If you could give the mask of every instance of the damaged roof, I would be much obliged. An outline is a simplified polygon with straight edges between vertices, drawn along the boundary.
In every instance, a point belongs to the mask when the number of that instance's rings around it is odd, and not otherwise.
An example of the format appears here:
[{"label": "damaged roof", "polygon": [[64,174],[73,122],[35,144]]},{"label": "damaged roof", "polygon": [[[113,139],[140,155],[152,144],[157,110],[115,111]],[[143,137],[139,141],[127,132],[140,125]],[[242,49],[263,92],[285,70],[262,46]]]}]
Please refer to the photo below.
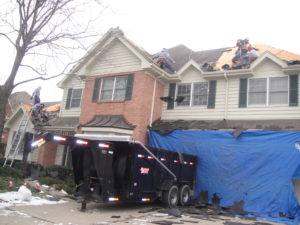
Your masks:
[{"label": "damaged roof", "polygon": [[93,119],[89,122],[80,126],[85,127],[109,127],[125,129],[133,130],[136,127],[127,121],[123,115],[97,115],[93,117]]},{"label": "damaged roof", "polygon": [[274,120],[227,120],[222,120],[164,120],[159,120],[155,121],[152,125],[151,130],[155,131],[161,134],[166,134],[171,132],[174,130],[269,130],[294,131],[300,131],[300,120],[276,120],[276,125],[274,124]]}]

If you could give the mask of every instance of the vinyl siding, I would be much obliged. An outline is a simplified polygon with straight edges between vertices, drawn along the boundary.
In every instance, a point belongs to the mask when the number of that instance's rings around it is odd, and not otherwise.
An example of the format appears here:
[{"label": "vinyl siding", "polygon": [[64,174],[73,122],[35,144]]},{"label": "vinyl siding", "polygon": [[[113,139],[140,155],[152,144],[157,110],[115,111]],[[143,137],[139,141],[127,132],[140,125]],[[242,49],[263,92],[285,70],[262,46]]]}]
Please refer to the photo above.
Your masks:
[{"label": "vinyl siding", "polygon": [[[164,102],[163,107],[162,120],[170,120],[185,119],[189,120],[196,119],[205,119],[210,120],[219,119],[223,118],[224,113],[225,91],[225,86],[226,84],[224,80],[220,79],[216,79],[217,82],[216,87],[216,91],[215,108],[211,109],[207,109],[207,107],[201,106],[202,107],[197,106],[189,107],[179,107],[175,105],[174,109],[170,110],[167,110],[167,104]],[[201,82],[209,82],[202,77],[200,72],[193,67],[188,68],[182,75],[182,83]],[[169,85],[165,85],[164,96],[168,96],[169,90]]]},{"label": "vinyl siding", "polygon": [[[239,78],[229,79],[229,86],[228,111],[228,115],[227,119],[251,119],[255,120],[260,119],[300,119],[300,107],[289,107],[287,102],[286,106],[281,105],[275,106],[277,105],[267,106],[247,106],[247,108],[238,108],[239,94]],[[253,72],[254,74],[253,78],[263,78],[274,77],[289,76],[282,72],[280,67],[272,61],[266,58],[263,63],[256,67]]]},{"label": "vinyl siding", "polygon": [[92,63],[88,66],[87,71],[89,75],[94,75],[111,74],[118,73],[126,71],[136,71],[141,69],[141,60],[133,53],[122,43],[118,40],[114,40],[110,47],[107,48],[103,53],[96,57],[95,58]]},{"label": "vinyl siding", "polygon": [[[246,108],[238,108],[239,98],[239,81],[240,77],[229,77],[228,82],[228,92],[227,107],[225,106],[226,102],[226,79],[217,79],[216,100],[214,109],[208,109],[205,107],[176,107],[172,110],[166,110],[167,104],[163,104],[162,120],[175,120],[179,119],[188,120],[217,120],[225,118],[225,119],[238,120],[243,119],[247,120],[270,119],[300,119],[300,107],[289,107],[287,103],[286,107],[282,105],[262,106],[257,107],[249,106]],[[272,77],[289,76],[281,71],[281,67],[269,59],[265,59],[262,63],[255,68],[253,72],[253,78],[263,78]],[[182,76],[182,83],[207,81],[202,77],[200,72],[195,69],[189,68]],[[168,96],[169,85],[165,85],[164,96]],[[298,87],[300,87],[300,79],[298,79]]]},{"label": "vinyl siding", "polygon": [[80,108],[75,108],[65,109],[68,94],[68,90],[69,88],[78,89],[83,88],[82,97],[84,93],[85,81],[78,78],[71,78],[65,86],[64,85],[63,95],[60,112],[60,117],[79,117],[81,109]]},{"label": "vinyl siding", "polygon": [[55,161],[55,165],[60,165],[65,166],[63,165],[62,164],[64,149],[64,145],[57,145],[57,149]]}]

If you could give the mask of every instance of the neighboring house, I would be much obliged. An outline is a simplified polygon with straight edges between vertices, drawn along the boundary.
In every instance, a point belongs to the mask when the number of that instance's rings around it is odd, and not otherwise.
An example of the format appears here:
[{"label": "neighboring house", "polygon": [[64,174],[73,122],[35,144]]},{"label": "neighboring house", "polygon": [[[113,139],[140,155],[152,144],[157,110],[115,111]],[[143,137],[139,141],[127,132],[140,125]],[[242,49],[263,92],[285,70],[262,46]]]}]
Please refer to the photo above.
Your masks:
[{"label": "neighboring house", "polygon": [[[59,115],[53,123],[38,128],[39,131],[57,132],[63,135],[73,135],[77,133],[111,135],[128,135],[141,142],[147,143],[147,130],[151,129],[164,133],[177,129],[199,129],[203,130],[230,129],[267,129],[300,130],[299,85],[298,75],[300,71],[299,55],[264,45],[253,45],[259,49],[260,56],[251,65],[249,69],[229,70],[223,70],[222,65],[230,63],[236,48],[226,48],[195,52],[181,44],[168,50],[170,55],[176,62],[174,66],[177,73],[171,74],[161,69],[152,59],[151,55],[125,37],[120,29],[116,28],[108,31],[69,73],[57,85],[64,90]],[[69,152],[67,147],[58,146],[56,155],[52,155],[53,162],[58,164],[64,161]],[[184,100],[180,103],[164,102],[159,98],[167,96],[173,97],[184,96]],[[212,65],[213,70],[207,70],[206,64]]]},{"label": "neighboring house", "polygon": [[[19,126],[22,120],[28,120],[28,123],[25,129],[26,133],[34,134],[38,132],[40,127],[33,124],[31,120],[30,114],[31,106],[27,104],[21,104],[9,118],[5,124],[5,128],[9,130],[7,138],[7,144],[5,152],[5,157],[12,158],[12,155],[8,155],[11,148],[13,142],[14,136],[18,132]],[[43,165],[47,166],[55,164],[56,145],[54,149],[51,144],[47,144],[41,147],[38,151],[31,151],[28,156],[28,162],[36,162]],[[56,119],[60,106],[57,102],[49,102],[45,104],[45,109],[49,114],[49,119],[50,117],[49,123],[53,123]],[[24,139],[21,145],[22,147],[16,155],[15,160],[21,160],[23,156],[24,144]],[[43,150],[47,148],[47,151]],[[53,152],[51,149],[52,146]]]},{"label": "neighboring house", "polygon": [[[31,97],[28,93],[23,91],[24,92],[16,92],[10,95],[6,109],[5,120],[9,120],[8,119],[18,108],[22,104],[30,104],[31,100],[30,97]],[[2,136],[0,140],[0,158],[4,156],[4,154],[8,139],[8,129],[4,129]]]}]

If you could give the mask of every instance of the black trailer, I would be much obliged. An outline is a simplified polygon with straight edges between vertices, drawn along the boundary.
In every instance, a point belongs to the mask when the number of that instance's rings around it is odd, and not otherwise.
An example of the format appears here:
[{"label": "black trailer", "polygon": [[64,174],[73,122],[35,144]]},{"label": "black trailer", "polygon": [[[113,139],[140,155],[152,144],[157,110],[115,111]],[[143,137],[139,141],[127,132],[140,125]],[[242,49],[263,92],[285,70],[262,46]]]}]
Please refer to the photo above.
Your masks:
[{"label": "black trailer", "polygon": [[82,201],[82,209],[86,208],[86,202],[90,201],[109,202],[137,201],[146,202],[150,202],[156,200],[160,200],[168,206],[173,207],[178,204],[183,205],[187,204],[193,192],[195,185],[195,178],[197,158],[193,155],[167,150],[148,147],[139,142],[131,140],[129,137],[115,136],[95,136],[83,135],[75,137],[63,136],[51,133],[47,133],[36,138],[32,145],[34,147],[39,146],[48,141],[71,146],[72,161],[74,174],[75,183],[77,186],[76,194]]}]

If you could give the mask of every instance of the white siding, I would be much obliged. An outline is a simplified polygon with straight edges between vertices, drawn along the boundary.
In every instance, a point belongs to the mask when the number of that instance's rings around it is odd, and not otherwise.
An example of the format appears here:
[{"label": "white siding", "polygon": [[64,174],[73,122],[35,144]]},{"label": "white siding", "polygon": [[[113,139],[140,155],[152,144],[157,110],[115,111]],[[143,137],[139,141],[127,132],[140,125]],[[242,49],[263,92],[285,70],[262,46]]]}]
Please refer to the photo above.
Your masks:
[{"label": "white siding", "polygon": [[[200,120],[217,120],[225,118],[225,119],[238,120],[242,119],[243,120],[278,119],[300,119],[300,107],[278,106],[267,106],[240,108],[238,107],[239,99],[239,84],[240,78],[235,76],[236,77],[229,77],[228,82],[228,89],[227,108],[226,105],[226,80],[223,78],[217,79],[215,108],[211,109],[196,107],[176,107],[172,110],[167,110],[167,103],[163,104],[162,120],[173,120],[182,119],[191,120],[195,119]],[[266,77],[270,77],[289,76],[283,73],[279,65],[268,59],[265,59],[262,63],[255,68],[253,72],[253,78]],[[182,77],[182,83],[188,83],[193,82],[206,81],[201,75],[201,73],[195,69],[189,68]],[[164,91],[164,96],[168,96],[169,87],[167,84]],[[300,79],[298,79],[298,87],[300,88]],[[297,92],[300,93],[300,89]]]},{"label": "white siding", "polygon": [[[13,133],[18,131],[19,125],[22,120],[23,116],[24,115],[22,111],[19,111],[14,120],[11,122],[9,130],[8,141],[5,152],[5,155],[6,157],[9,152],[12,144],[13,137]],[[33,131],[33,126],[31,122],[29,120],[27,125],[26,132],[35,133],[34,129]],[[16,155],[15,160],[21,160],[22,158],[23,144],[21,144],[21,148],[18,155]],[[28,156],[28,161],[32,161],[36,160],[32,151]],[[11,159],[11,156],[10,157]]]},{"label": "white siding", "polygon": [[94,75],[111,74],[129,71],[134,71],[141,70],[141,60],[133,53],[122,43],[118,40],[114,40],[110,47],[107,48],[104,53],[101,54],[93,60],[93,62],[89,65],[87,70],[89,75]]},{"label": "white siding", "polygon": [[57,145],[57,148],[55,161],[55,165],[62,165],[63,156],[64,150],[64,145]]},{"label": "white siding", "polygon": [[63,98],[61,103],[60,114],[61,117],[78,117],[80,116],[80,112],[81,110],[79,106],[79,108],[75,108],[65,109],[68,94],[68,90],[69,88],[78,89],[82,88],[83,90],[82,95],[83,97],[84,93],[85,81],[75,77],[69,79],[67,84],[64,87],[63,94]]},{"label": "white siding", "polygon": [[[241,119],[249,120],[254,119],[252,120],[269,119],[300,119],[300,107],[278,106],[261,106],[257,107],[249,106],[246,108],[238,108],[239,96],[239,78],[234,79],[230,79],[229,84],[229,88],[228,109],[228,119],[236,120]],[[270,77],[289,76],[282,72],[280,67],[269,59],[267,59],[261,64],[255,68],[253,78],[265,78]],[[297,86],[300,87],[300,84]]]},{"label": "white siding", "polygon": [[[186,119],[190,120],[195,119],[200,119],[209,120],[222,119],[224,114],[225,90],[225,85],[226,85],[225,81],[221,79],[217,79],[216,90],[216,94],[215,109],[207,109],[207,107],[176,107],[172,110],[167,110],[167,103],[164,103],[163,108],[162,119],[169,120]],[[201,82],[208,82],[208,80],[204,79],[199,71],[194,68],[195,67],[190,67],[182,76],[182,83]],[[164,92],[164,96],[168,96],[169,88],[167,84]]]}]

